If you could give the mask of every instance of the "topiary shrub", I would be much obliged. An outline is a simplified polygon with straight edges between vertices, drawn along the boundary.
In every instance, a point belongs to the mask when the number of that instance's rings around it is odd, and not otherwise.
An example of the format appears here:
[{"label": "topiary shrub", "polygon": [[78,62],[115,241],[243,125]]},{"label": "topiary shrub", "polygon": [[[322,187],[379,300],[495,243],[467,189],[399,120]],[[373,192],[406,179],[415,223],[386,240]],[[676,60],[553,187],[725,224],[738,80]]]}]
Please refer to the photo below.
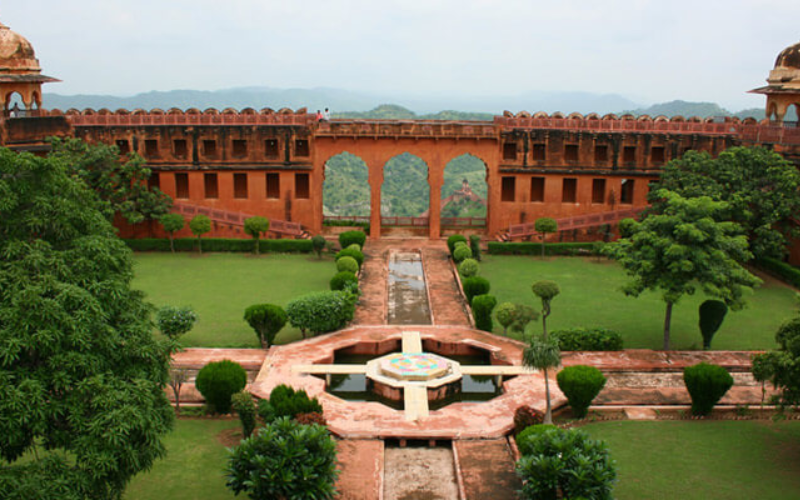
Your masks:
[{"label": "topiary shrub", "polygon": [[307,331],[314,335],[340,329],[347,325],[354,316],[356,295],[343,291],[326,291],[307,294],[289,302],[286,308],[287,315],[290,323],[295,327],[300,329],[305,339]]},{"label": "topiary shrub", "polygon": [[267,349],[274,344],[274,339],[287,322],[287,315],[285,311],[282,307],[271,304],[257,304],[247,308],[244,313],[244,319],[254,330],[261,344],[262,348]]},{"label": "topiary shrub", "polygon": [[346,248],[341,250],[336,254],[335,259],[337,261],[343,257],[351,257],[357,261],[359,269],[363,263],[364,259],[363,253],[359,250]]},{"label": "topiary shrub", "polygon": [[703,345],[705,350],[710,349],[713,337],[721,326],[728,310],[727,306],[724,302],[717,300],[710,299],[703,302],[699,308],[699,325],[703,339]]},{"label": "topiary shrub", "polygon": [[520,455],[524,456],[530,454],[534,449],[531,443],[534,440],[544,433],[552,429],[558,430],[559,428],[552,424],[543,424],[539,422],[525,427],[519,432],[515,438]]},{"label": "topiary shrub", "polygon": [[330,281],[330,289],[336,291],[344,290],[348,284],[358,285],[358,280],[357,276],[353,272],[347,271],[341,271],[332,277]]},{"label": "topiary shrub", "polygon": [[317,255],[318,259],[321,259],[321,254],[325,247],[327,242],[323,236],[318,234],[312,237],[311,241],[314,251]]},{"label": "topiary shrub", "polygon": [[464,278],[471,277],[477,275],[479,270],[479,265],[477,261],[471,258],[467,258],[462,261],[458,266],[458,270],[460,275]]},{"label": "topiary shrub", "polygon": [[465,236],[459,234],[448,236],[447,243],[448,249],[451,255],[452,256],[455,249],[456,243],[460,242],[467,243],[467,240]]},{"label": "topiary shrub", "polygon": [[161,308],[157,311],[156,318],[156,322],[159,329],[163,334],[174,340],[191,330],[198,319],[197,313],[190,307],[177,307],[168,305]]},{"label": "topiary shrub", "polygon": [[472,304],[472,299],[476,296],[486,294],[490,291],[490,285],[489,281],[482,277],[472,276],[474,277],[465,278],[462,282],[463,290],[467,299],[468,303]]},{"label": "topiary shrub", "polygon": [[481,242],[481,237],[478,235],[471,235],[469,238],[470,247],[473,254],[473,258],[478,261],[482,261],[480,244]]},{"label": "topiary shrub", "polygon": [[348,272],[354,274],[358,273],[359,269],[359,265],[357,261],[352,257],[347,256],[343,256],[336,261],[337,272]]},{"label": "topiary shrub", "polygon": [[605,385],[606,379],[600,370],[595,367],[580,365],[566,367],[557,374],[557,382],[559,387],[567,398],[573,414],[577,418],[582,418],[587,415],[588,409],[592,402]]},{"label": "topiary shrub", "polygon": [[706,363],[702,363],[684,368],[684,382],[692,400],[692,414],[698,416],[708,415],[717,403],[733,385],[733,379],[726,369],[720,366]]},{"label": "topiary shrub", "polygon": [[190,221],[189,226],[191,231],[197,238],[198,248],[198,252],[202,254],[202,235],[211,231],[212,227],[211,220],[206,216],[201,214],[196,216]]},{"label": "topiary shrub", "polygon": [[514,415],[514,420],[515,434],[519,434],[527,428],[538,424],[542,424],[544,418],[544,414],[538,410],[530,406],[524,405],[526,406],[521,406],[516,409]]},{"label": "topiary shrub", "polygon": [[256,422],[256,407],[252,397],[247,391],[240,391],[233,395],[231,399],[233,409],[239,417],[243,432],[243,436],[246,438],[250,436],[255,428]]},{"label": "topiary shrub", "polygon": [[491,333],[493,329],[492,312],[497,303],[496,298],[492,295],[485,294],[475,296],[472,301],[472,307],[473,315],[475,320],[476,328]]},{"label": "topiary shrub", "polygon": [[316,398],[309,398],[305,390],[295,391],[292,387],[282,384],[273,389],[270,395],[269,399],[264,399],[259,402],[258,413],[266,423],[281,417],[295,418],[301,414],[310,414],[314,413],[322,415],[323,409]]},{"label": "topiary shrub", "polygon": [[495,317],[503,328],[503,334],[507,335],[508,328],[514,321],[516,317],[516,305],[510,302],[506,302],[499,305],[495,308]]},{"label": "topiary shrub", "polygon": [[185,219],[181,214],[173,213],[168,213],[163,215],[158,219],[165,232],[167,232],[170,244],[170,251],[174,253],[174,234],[184,228],[185,224]]},{"label": "topiary shrub", "polygon": [[367,235],[363,231],[357,230],[343,232],[339,236],[339,242],[342,249],[345,249],[354,244],[359,245],[359,252],[365,244]]},{"label": "topiary shrub", "polygon": [[559,346],[562,351],[617,351],[623,349],[623,340],[621,335],[614,331],[603,328],[571,328],[573,329],[557,330],[552,333],[558,338]]},{"label": "topiary shrub", "polygon": [[336,458],[337,454],[336,444],[324,425],[305,425],[287,418],[282,418],[268,424],[252,436],[242,441],[240,445],[231,450],[226,471],[227,485],[235,494],[244,493],[255,499],[332,499],[336,492],[334,486],[338,474]]},{"label": "topiary shrub", "polygon": [[230,360],[221,360],[223,361],[209,363],[201,369],[196,378],[195,384],[197,389],[203,396],[213,412],[225,414],[230,412],[232,395],[244,389],[247,383],[247,374],[242,366]]},{"label": "topiary shrub", "polygon": [[260,216],[255,216],[244,219],[244,231],[254,239],[255,254],[260,254],[260,249],[259,241],[262,233],[266,233],[269,229],[270,224],[268,219]]},{"label": "topiary shrub", "polygon": [[456,263],[460,263],[466,259],[472,258],[472,252],[469,247],[464,244],[464,245],[456,247],[453,253],[453,259]]},{"label": "topiary shrub", "polygon": [[356,250],[360,252],[362,251],[362,247],[358,244],[354,244],[356,243],[349,245],[349,246],[345,248],[351,250]]},{"label": "topiary shrub", "polygon": [[577,499],[610,500],[612,496],[611,492],[616,479],[616,471],[607,448],[603,442],[591,439],[585,431],[573,430],[551,429],[533,431],[525,446],[520,446],[520,452],[524,448],[525,452],[517,464],[517,473],[524,483],[520,495],[523,500]]}]

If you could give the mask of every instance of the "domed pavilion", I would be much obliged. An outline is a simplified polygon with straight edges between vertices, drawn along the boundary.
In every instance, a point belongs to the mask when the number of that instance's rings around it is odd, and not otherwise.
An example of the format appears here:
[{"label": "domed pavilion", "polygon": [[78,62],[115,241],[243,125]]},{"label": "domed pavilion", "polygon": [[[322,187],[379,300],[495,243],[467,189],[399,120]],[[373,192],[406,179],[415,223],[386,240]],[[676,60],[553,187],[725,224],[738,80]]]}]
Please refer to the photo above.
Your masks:
[{"label": "domed pavilion", "polygon": [[795,105],[795,110],[800,116],[800,42],[786,48],[778,55],[774,67],[767,79],[768,85],[749,91],[753,93],[763,94],[767,96],[766,111],[766,116],[771,120],[782,122],[791,105]]},{"label": "domed pavilion", "polygon": [[[41,84],[60,81],[51,77],[42,75],[38,59],[36,59],[33,47],[27,39],[0,23],[0,97],[2,101],[5,116],[23,116],[41,107],[42,101]],[[15,93],[19,95],[23,105],[23,109],[10,109],[12,97]]]}]

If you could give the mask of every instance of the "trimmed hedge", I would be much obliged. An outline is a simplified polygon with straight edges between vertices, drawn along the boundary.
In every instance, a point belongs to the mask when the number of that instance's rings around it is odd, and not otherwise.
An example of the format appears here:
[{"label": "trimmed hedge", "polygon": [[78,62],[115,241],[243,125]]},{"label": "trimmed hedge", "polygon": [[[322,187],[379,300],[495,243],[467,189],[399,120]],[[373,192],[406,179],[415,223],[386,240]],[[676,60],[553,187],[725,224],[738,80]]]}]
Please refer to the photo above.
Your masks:
[{"label": "trimmed hedge", "polygon": [[473,258],[478,261],[482,261],[480,244],[481,242],[481,237],[478,235],[471,235],[469,238],[470,247],[473,254]]},{"label": "trimmed hedge", "polygon": [[354,258],[358,264],[359,268],[363,265],[364,259],[364,255],[361,251],[354,248],[346,248],[339,251],[335,256],[335,260],[337,261],[341,258],[347,256]]},{"label": "trimmed hedge", "polygon": [[338,272],[349,272],[353,274],[358,273],[359,269],[359,265],[357,261],[353,257],[347,256],[342,256],[336,260],[336,267]]},{"label": "trimmed hedge", "polygon": [[471,304],[474,297],[479,295],[488,294],[491,287],[489,281],[484,278],[476,276],[463,279],[462,282],[462,287],[468,302]]},{"label": "trimmed hedge", "polygon": [[332,277],[329,284],[332,291],[339,291],[344,290],[347,285],[350,284],[358,285],[358,278],[354,273],[346,271],[341,271]]},{"label": "trimmed hedge", "polygon": [[247,383],[247,374],[243,367],[238,363],[228,360],[208,363],[198,373],[195,383],[197,389],[216,413],[228,414],[231,409],[231,399],[234,394],[243,390]]},{"label": "trimmed hedge", "polygon": [[557,382],[559,387],[567,398],[574,415],[577,418],[582,418],[587,415],[589,406],[605,385],[606,379],[600,370],[594,367],[582,365],[575,365],[564,368],[557,375]]},{"label": "trimmed hedge", "polygon": [[492,311],[497,304],[497,300],[493,295],[483,294],[474,297],[471,304],[475,321],[476,328],[491,333],[493,330]]},{"label": "trimmed hedge", "polygon": [[[541,255],[541,243],[525,242],[488,242],[488,253],[495,255]],[[582,254],[584,253],[589,254],[593,253],[594,243],[590,242],[582,242],[578,243],[549,243],[545,245],[545,255],[564,255],[569,256]]]},{"label": "trimmed hedge", "polygon": [[686,367],[683,374],[684,382],[692,400],[692,414],[698,416],[708,415],[714,407],[733,385],[733,379],[729,372],[722,366],[705,363],[701,363],[693,366]]},{"label": "trimmed hedge", "polygon": [[456,263],[460,263],[467,259],[472,258],[472,252],[468,246],[465,244],[455,248],[452,254],[453,259]]},{"label": "trimmed hedge", "polygon": [[342,249],[346,248],[353,244],[359,244],[359,249],[363,248],[366,241],[366,235],[363,231],[357,230],[347,231],[340,234],[338,238]]},{"label": "trimmed hedge", "polygon": [[779,279],[797,288],[800,288],[800,269],[789,264],[776,259],[766,257],[756,260],[756,265],[765,270]]},{"label": "trimmed hedge", "polygon": [[323,409],[316,397],[310,398],[304,390],[297,391],[293,388],[284,384],[276,386],[271,392],[269,399],[263,399],[259,401],[258,408],[258,413],[267,424],[281,417],[295,418],[297,415],[309,413],[317,413],[322,415]]},{"label": "trimmed hedge", "polygon": [[621,335],[615,331],[604,328],[572,328],[552,332],[558,339],[560,349],[563,351],[618,351],[623,349],[623,340]]},{"label": "trimmed hedge", "polygon": [[532,451],[531,442],[539,437],[539,436],[552,429],[559,429],[558,427],[552,424],[543,424],[540,417],[539,421],[525,427],[519,431],[516,440],[519,451],[522,456],[529,455]]},{"label": "trimmed hedge", "polygon": [[467,258],[460,263],[457,268],[460,275],[464,278],[475,276],[479,273],[479,264],[475,259]]},{"label": "trimmed hedge", "polygon": [[[261,239],[258,244],[261,252],[287,253],[310,253],[314,251],[312,240],[276,239]],[[253,239],[248,239],[203,238],[203,250],[207,252],[253,252]],[[122,240],[134,251],[147,251],[170,252],[169,238],[144,238],[142,239],[126,239]],[[197,238],[180,238],[174,240],[175,251],[196,251]]]},{"label": "trimmed hedge", "polygon": [[462,242],[467,243],[468,241],[465,236],[459,234],[455,234],[448,237],[447,244],[449,251],[452,256],[457,242]]},{"label": "trimmed hedge", "polygon": [[352,320],[355,310],[355,297],[347,292],[339,291],[326,291],[310,293],[299,297],[289,302],[286,307],[287,316],[292,326],[300,329],[304,339],[309,332],[313,335],[325,333],[343,328]]}]

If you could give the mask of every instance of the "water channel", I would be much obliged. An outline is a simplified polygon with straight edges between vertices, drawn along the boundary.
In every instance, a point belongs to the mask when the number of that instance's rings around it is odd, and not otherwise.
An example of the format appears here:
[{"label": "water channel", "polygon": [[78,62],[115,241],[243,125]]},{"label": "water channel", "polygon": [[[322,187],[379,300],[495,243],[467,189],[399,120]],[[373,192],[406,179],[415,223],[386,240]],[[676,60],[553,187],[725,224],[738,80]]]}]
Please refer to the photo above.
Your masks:
[{"label": "water channel", "polygon": [[421,257],[420,252],[392,252],[389,258],[388,267],[388,323],[395,325],[428,325],[432,323]]}]

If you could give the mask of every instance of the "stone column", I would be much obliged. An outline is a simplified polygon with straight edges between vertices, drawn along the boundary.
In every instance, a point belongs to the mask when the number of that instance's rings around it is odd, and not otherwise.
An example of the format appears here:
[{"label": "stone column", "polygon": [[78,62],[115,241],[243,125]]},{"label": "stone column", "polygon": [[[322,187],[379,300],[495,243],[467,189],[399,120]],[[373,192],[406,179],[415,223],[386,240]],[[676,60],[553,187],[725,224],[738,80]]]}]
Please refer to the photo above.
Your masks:
[{"label": "stone column", "polygon": [[429,239],[439,239],[441,236],[441,191],[443,184],[443,166],[439,165],[438,158],[436,163],[432,163],[428,165],[429,171],[429,185],[430,189],[429,198]]},{"label": "stone column", "polygon": [[383,164],[372,162],[368,165],[370,190],[370,238],[375,240],[380,239],[381,233],[381,190],[383,182]]}]

